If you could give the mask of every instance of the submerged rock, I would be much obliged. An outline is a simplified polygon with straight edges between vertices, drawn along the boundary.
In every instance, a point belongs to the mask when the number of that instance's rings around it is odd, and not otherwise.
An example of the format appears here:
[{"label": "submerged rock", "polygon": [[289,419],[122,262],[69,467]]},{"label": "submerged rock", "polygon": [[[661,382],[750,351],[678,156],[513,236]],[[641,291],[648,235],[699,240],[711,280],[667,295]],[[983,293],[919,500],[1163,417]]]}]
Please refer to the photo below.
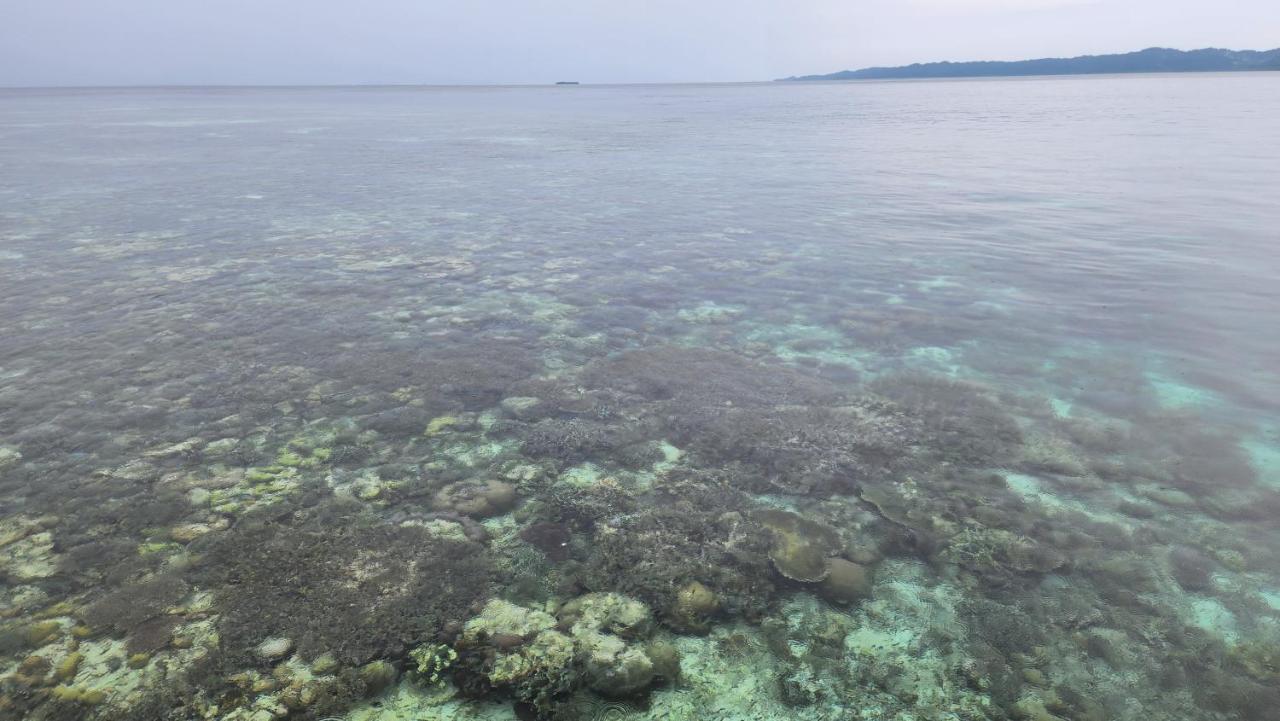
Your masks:
[{"label": "submerged rock", "polygon": [[517,699],[545,713],[554,706],[554,699],[582,686],[609,697],[624,697],[639,693],[650,686],[661,672],[664,679],[678,674],[678,656],[659,648],[661,665],[651,658],[644,640],[653,628],[653,615],[645,604],[617,593],[592,593],[571,600],[560,609],[558,618],[540,610],[523,607],[501,599],[490,600],[479,615],[466,622],[456,644],[463,657],[460,662],[464,668],[475,668],[478,661],[486,683],[511,692]]},{"label": "submerged rock", "polygon": [[273,637],[265,640],[258,645],[255,649],[255,654],[260,660],[267,661],[276,661],[288,655],[293,650],[293,643],[291,639],[280,637]]},{"label": "submerged rock", "polygon": [[376,660],[359,668],[358,677],[365,687],[366,693],[372,695],[380,692],[395,683],[398,674],[395,667],[389,662],[385,660]]},{"label": "submerged rock", "polygon": [[773,532],[774,540],[769,556],[776,570],[783,576],[791,580],[806,583],[817,583],[826,578],[829,572],[827,558],[841,547],[839,535],[832,528],[787,511],[775,509],[764,509],[753,512],[752,517]]},{"label": "submerged rock", "polygon": [[505,513],[514,505],[516,498],[515,486],[507,482],[489,479],[461,481],[447,485],[435,494],[432,502],[436,511],[453,512],[475,518],[483,518]]},{"label": "submerged rock", "polygon": [[12,466],[16,466],[22,459],[21,453],[15,448],[8,446],[0,446],[0,470],[6,469]]},{"label": "submerged rock", "polygon": [[204,445],[204,441],[200,438],[194,437],[184,441],[166,446],[151,449],[143,453],[144,458],[151,459],[160,459],[190,455],[195,453]]},{"label": "submerged rock", "polygon": [[224,518],[212,523],[188,523],[179,525],[170,529],[169,534],[170,538],[179,543],[187,544],[215,530],[222,530],[230,525]]},{"label": "submerged rock", "polygon": [[11,516],[0,520],[0,548],[39,532],[45,524],[43,519],[20,516]]},{"label": "submerged rock", "polygon": [[528,608],[500,599],[493,599],[486,604],[480,614],[466,622],[458,643],[465,646],[482,645],[494,636],[511,635],[522,637],[530,637],[546,630],[553,629],[556,625],[555,617],[546,612]]},{"label": "submerged rock", "polygon": [[[549,613],[520,606],[501,599],[495,599],[488,602],[479,615],[466,622],[456,646],[484,678],[486,684],[512,692],[519,700],[543,710],[549,709],[553,698],[571,687],[575,678],[574,662],[576,654],[573,639],[556,629],[556,619]],[[438,664],[432,661],[428,664],[434,668]]]},{"label": "submerged rock", "polygon": [[819,593],[828,600],[840,604],[847,604],[859,601],[870,595],[873,581],[871,570],[865,566],[840,558],[827,559],[828,574],[819,587]]},{"label": "submerged rock", "polygon": [[58,561],[54,549],[53,535],[46,531],[27,536],[0,548],[0,572],[19,582],[35,581],[52,577],[58,572]]},{"label": "submerged rock", "polygon": [[160,469],[151,462],[138,459],[131,461],[118,467],[100,472],[101,474],[113,479],[131,481],[153,481],[160,477]]},{"label": "submerged rock", "polygon": [[311,669],[314,674],[321,675],[326,675],[334,673],[340,668],[340,664],[332,653],[327,652],[315,658],[311,665]]},{"label": "submerged rock", "polygon": [[622,697],[634,694],[648,687],[654,681],[655,671],[653,663],[642,648],[629,645],[620,637],[599,633],[575,636],[588,684],[592,690],[603,695]]},{"label": "submerged rock", "polygon": [[576,598],[565,605],[560,612],[561,626],[568,624],[589,688],[603,695],[621,697],[634,694],[648,687],[655,678],[654,665],[641,646],[631,644],[628,640],[647,636],[652,627],[652,614],[645,604],[617,593],[594,593]]},{"label": "submerged rock", "polygon": [[652,613],[642,602],[617,593],[591,593],[571,600],[560,609],[559,614],[561,625],[568,624],[576,637],[593,632],[605,632],[631,638],[648,634],[652,624]]},{"label": "submerged rock", "polygon": [[500,405],[502,409],[507,415],[520,420],[527,420],[537,416],[539,408],[542,404],[541,399],[534,397],[515,396],[503,399]]},{"label": "submerged rock", "polygon": [[706,631],[710,617],[719,609],[719,600],[712,590],[698,581],[693,581],[680,588],[676,594],[676,600],[668,620],[680,630],[697,631]]},{"label": "submerged rock", "polygon": [[678,682],[681,677],[681,657],[679,649],[673,644],[666,641],[656,640],[650,642],[645,648],[645,652],[651,661],[656,679],[672,683]]}]

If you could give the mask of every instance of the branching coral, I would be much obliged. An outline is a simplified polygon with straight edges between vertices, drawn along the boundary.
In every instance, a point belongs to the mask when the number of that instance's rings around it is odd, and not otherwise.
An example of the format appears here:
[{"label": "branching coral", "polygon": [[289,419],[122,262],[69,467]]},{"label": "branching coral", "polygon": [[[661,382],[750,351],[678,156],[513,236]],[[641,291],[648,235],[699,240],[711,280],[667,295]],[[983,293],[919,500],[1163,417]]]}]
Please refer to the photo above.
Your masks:
[{"label": "branching coral", "polygon": [[85,611],[85,619],[92,627],[109,629],[118,633],[127,633],[162,615],[168,607],[180,601],[189,591],[189,585],[179,576],[173,573],[162,573],[120,588],[102,597],[87,607]]},{"label": "branching coral", "polygon": [[784,407],[764,409],[708,409],[684,415],[677,420],[677,442],[688,445],[705,462],[728,465],[741,471],[743,485],[758,491],[781,491],[800,494],[850,493],[862,483],[882,479],[911,458],[918,435],[915,422],[889,404],[870,400],[838,407]]},{"label": "branching coral", "polygon": [[589,460],[600,460],[608,458],[610,453],[642,439],[635,428],[583,419],[546,419],[530,424],[515,424],[511,426],[522,440],[522,451],[532,458],[547,458],[570,464],[574,464]]},{"label": "branching coral", "polygon": [[271,635],[293,639],[304,658],[330,652],[345,663],[362,663],[376,657],[396,656],[410,647],[432,639],[446,623],[463,620],[470,606],[487,593],[492,569],[481,546],[473,542],[438,538],[420,526],[363,525],[350,522],[334,525],[317,521],[292,526],[248,523],[212,542],[204,554],[202,576],[218,593],[219,627],[227,660],[238,663],[253,662],[252,648]]},{"label": "branching coral", "polygon": [[584,384],[591,388],[611,389],[636,395],[651,401],[672,401],[680,408],[737,406],[754,407],[789,404],[826,404],[837,402],[841,395],[835,387],[817,378],[786,367],[766,365],[735,354],[709,349],[666,346],[631,351],[594,364],[584,374]]},{"label": "branching coral", "polygon": [[444,674],[458,658],[457,652],[448,645],[436,643],[427,643],[409,651],[409,657],[412,663],[411,673],[416,681],[423,684],[434,684],[439,682],[444,678]]},{"label": "branching coral", "polygon": [[686,628],[676,607],[679,590],[696,581],[713,590],[724,612],[757,617],[772,601],[774,587],[767,555],[773,541],[764,527],[738,511],[751,505],[722,479],[677,473],[661,480],[657,492],[663,501],[630,515],[613,518],[606,524],[598,523],[582,573],[582,581],[591,590],[612,590],[639,598],[680,629]]},{"label": "branching coral", "polygon": [[627,515],[635,511],[639,504],[635,495],[617,483],[603,482],[587,486],[580,486],[572,484],[557,484],[550,487],[542,497],[543,516],[571,528],[585,530],[593,528],[599,521]]},{"label": "branching coral", "polygon": [[907,373],[881,378],[872,384],[872,390],[896,403],[905,411],[922,423],[924,434],[919,443],[933,459],[965,466],[988,467],[1000,466],[1011,457],[1022,440],[1022,433],[1015,419],[1003,410],[991,390],[980,385],[927,374]]}]

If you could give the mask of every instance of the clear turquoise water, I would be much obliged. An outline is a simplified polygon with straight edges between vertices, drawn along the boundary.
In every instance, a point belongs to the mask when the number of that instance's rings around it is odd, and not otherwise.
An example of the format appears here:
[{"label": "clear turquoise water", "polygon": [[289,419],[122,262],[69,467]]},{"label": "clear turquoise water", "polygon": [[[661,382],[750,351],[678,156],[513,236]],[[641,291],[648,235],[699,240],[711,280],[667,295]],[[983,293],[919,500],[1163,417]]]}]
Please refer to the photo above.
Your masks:
[{"label": "clear turquoise water", "polygon": [[[1280,173],[1280,73],[888,83],[516,88],[0,90],[0,709],[31,718],[206,718],[675,719],[1266,719],[1280,696],[1280,325]],[[857,563],[870,579],[848,596],[785,565],[795,548],[816,554],[820,576]],[[433,681],[417,669],[422,650],[459,655]],[[281,654],[258,653],[271,638],[288,640]],[[646,618],[622,624],[612,602]],[[683,672],[660,670],[674,648]]]}]

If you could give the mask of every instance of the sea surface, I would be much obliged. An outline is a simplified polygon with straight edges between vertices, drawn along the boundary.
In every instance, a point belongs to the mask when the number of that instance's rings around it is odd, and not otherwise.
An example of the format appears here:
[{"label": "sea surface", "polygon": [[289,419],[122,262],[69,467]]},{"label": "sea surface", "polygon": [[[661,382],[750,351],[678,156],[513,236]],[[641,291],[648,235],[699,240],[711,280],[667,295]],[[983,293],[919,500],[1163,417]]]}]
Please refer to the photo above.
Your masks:
[{"label": "sea surface", "polygon": [[1280,705],[1280,72],[842,83],[533,87],[0,89],[0,718],[44,720],[671,721],[1264,720]]}]

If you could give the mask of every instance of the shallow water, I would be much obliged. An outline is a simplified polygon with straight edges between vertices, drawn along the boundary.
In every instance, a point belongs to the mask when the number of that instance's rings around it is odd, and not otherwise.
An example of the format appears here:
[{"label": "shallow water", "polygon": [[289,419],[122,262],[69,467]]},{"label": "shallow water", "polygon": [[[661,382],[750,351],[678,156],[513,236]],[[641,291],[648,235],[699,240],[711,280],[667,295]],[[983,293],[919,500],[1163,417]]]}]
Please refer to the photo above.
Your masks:
[{"label": "shallow water", "polygon": [[138,718],[567,719],[1265,719],[1280,697],[1280,285],[1280,73],[875,83],[531,88],[0,90],[0,710],[31,718]]}]

